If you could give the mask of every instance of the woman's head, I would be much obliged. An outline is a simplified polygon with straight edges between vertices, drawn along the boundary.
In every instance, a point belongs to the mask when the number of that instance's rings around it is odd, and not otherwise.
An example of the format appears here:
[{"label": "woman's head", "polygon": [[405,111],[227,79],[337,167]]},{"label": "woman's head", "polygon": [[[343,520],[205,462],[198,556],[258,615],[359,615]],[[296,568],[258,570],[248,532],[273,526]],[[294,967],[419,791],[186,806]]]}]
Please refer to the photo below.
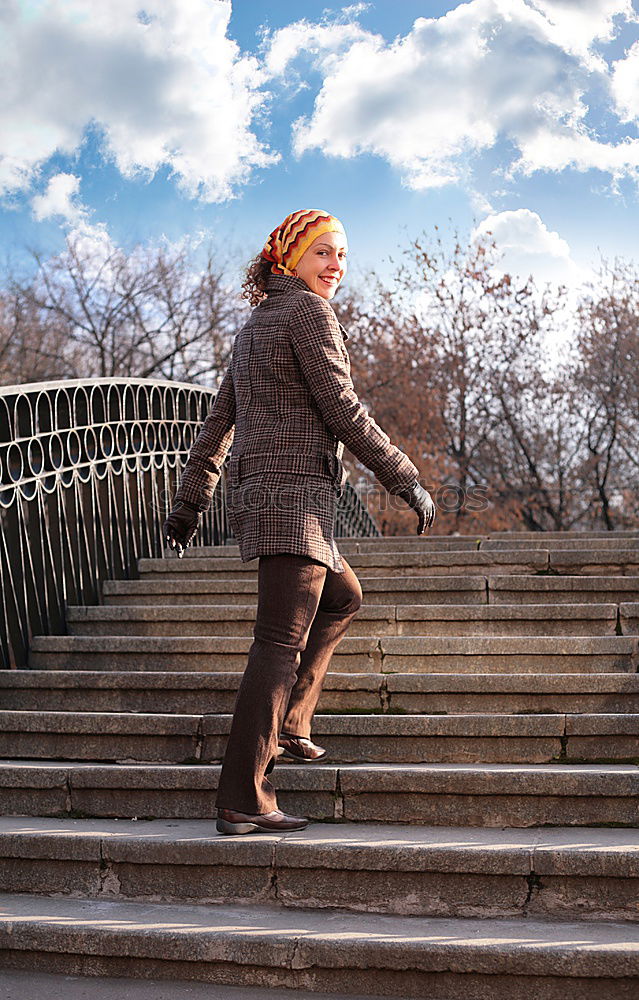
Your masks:
[{"label": "woman's head", "polygon": [[263,296],[267,286],[268,277],[270,273],[300,277],[312,291],[324,298],[332,299],[346,271],[347,240],[342,223],[335,217],[320,210],[302,210],[291,214],[271,233],[261,253],[249,266],[247,280],[243,286],[245,295],[255,305]]}]

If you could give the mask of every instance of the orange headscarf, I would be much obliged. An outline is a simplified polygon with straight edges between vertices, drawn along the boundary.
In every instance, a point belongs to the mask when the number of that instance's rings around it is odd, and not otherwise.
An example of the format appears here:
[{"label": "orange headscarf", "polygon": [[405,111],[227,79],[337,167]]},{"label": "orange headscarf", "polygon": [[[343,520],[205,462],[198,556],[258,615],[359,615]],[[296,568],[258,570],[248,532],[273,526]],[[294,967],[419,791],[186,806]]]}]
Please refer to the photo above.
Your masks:
[{"label": "orange headscarf", "polygon": [[307,249],[320,235],[329,232],[345,233],[342,223],[335,217],[321,210],[300,210],[289,215],[270,235],[261,253],[262,257],[272,262],[271,273],[293,276],[292,272]]}]

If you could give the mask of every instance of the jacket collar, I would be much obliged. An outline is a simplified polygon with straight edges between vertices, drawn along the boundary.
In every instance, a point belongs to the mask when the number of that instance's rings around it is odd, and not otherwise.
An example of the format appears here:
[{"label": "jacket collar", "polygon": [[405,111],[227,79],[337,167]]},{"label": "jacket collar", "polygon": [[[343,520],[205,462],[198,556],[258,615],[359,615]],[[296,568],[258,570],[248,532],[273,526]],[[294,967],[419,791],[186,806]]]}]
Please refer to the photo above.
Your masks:
[{"label": "jacket collar", "polygon": [[283,275],[270,273],[267,278],[267,295],[289,294],[297,290],[308,290],[308,286],[301,278],[291,275]]},{"label": "jacket collar", "polygon": [[[297,290],[304,290],[309,291],[308,286],[300,277],[276,274],[270,273],[267,279],[267,292],[268,296],[284,294],[289,294]],[[348,340],[348,335],[344,327],[337,321],[344,340]]]}]

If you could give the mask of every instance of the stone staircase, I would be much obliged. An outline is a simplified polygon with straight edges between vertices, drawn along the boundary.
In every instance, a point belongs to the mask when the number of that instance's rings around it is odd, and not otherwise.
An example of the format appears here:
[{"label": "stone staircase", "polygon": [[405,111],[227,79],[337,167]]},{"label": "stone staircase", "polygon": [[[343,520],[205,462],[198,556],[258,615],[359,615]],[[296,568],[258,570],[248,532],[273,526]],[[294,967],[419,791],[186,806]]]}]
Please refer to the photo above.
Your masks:
[{"label": "stone staircase", "polygon": [[184,980],[288,990],[442,1000],[613,1000],[639,997],[639,533],[498,535],[485,538],[344,539],[339,546],[361,579],[365,602],[332,662],[313,732],[331,759],[312,768],[281,762],[274,772],[281,807],[315,820],[306,831],[286,836],[219,837],[213,824],[215,788],[239,678],[249,649],[256,599],[256,563],[242,564],[234,547],[189,550],[185,559],[141,560],[139,580],[105,582],[101,607],[67,609],[69,635],[33,638],[28,671],[0,671],[0,967],[95,975]]}]

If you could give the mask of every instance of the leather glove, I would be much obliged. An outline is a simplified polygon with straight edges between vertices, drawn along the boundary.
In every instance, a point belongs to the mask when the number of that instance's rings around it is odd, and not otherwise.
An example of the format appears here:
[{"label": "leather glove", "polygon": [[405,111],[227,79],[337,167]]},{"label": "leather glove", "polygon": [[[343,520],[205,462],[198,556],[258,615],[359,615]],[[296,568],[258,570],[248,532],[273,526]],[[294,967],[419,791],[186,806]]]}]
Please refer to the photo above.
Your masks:
[{"label": "leather glove", "polygon": [[200,511],[194,506],[186,502],[182,501],[176,504],[163,524],[163,533],[168,547],[176,551],[179,558],[183,557],[184,551],[195,535],[199,525]]},{"label": "leather glove", "polygon": [[418,514],[418,523],[417,534],[420,535],[430,528],[435,520],[436,508],[431,495],[416,481],[408,487],[397,494]]}]

